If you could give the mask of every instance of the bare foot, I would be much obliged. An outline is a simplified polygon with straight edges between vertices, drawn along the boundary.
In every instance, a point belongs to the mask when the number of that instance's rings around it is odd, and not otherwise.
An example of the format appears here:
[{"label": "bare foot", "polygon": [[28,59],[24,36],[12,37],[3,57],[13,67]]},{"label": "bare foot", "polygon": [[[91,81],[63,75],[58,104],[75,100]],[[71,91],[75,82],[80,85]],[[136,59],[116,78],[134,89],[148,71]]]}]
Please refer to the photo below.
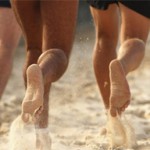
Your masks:
[{"label": "bare foot", "polygon": [[39,115],[43,107],[43,96],[44,90],[43,83],[43,79],[41,70],[37,64],[32,64],[34,65],[29,66],[27,70],[27,87],[25,96],[22,103],[22,117],[23,121],[27,122],[29,119],[29,115]]},{"label": "bare foot", "polygon": [[130,96],[131,98],[129,86],[127,81],[126,78],[125,74],[123,70],[123,68],[121,64],[118,60],[113,60],[110,64],[109,68],[110,70],[110,80],[111,86],[110,103],[110,112],[113,117],[114,117],[118,114],[122,114],[120,113],[125,110],[125,108],[129,105],[130,101]]}]

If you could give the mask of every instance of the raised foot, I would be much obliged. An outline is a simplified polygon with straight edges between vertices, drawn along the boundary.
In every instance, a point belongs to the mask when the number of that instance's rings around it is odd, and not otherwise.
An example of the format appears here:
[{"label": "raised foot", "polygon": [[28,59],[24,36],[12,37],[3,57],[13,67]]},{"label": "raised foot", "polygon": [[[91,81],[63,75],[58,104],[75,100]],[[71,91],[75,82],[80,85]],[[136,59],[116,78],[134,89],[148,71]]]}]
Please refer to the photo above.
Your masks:
[{"label": "raised foot", "polygon": [[111,115],[115,117],[118,114],[116,113],[121,114],[121,112],[125,110],[125,108],[129,105],[130,101],[130,96],[131,98],[129,86],[127,81],[126,78],[123,68],[121,64],[118,60],[113,60],[110,64],[109,68],[110,70],[110,82],[111,86],[110,103],[110,109]]},{"label": "raised foot", "polygon": [[25,122],[28,121],[29,117],[29,115],[38,114],[42,111],[43,105],[43,96],[44,90],[43,83],[43,79],[41,70],[37,64],[32,64],[34,65],[29,66],[27,70],[27,88],[25,96],[22,103],[22,118]]}]

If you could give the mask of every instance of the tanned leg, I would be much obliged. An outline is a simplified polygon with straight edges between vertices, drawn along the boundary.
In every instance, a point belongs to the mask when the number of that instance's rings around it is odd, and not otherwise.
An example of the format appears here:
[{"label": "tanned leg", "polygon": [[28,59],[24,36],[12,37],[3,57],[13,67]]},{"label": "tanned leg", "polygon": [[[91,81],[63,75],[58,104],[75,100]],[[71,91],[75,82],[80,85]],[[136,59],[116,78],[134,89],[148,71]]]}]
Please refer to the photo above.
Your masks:
[{"label": "tanned leg", "polygon": [[[20,24],[24,33],[27,45],[27,58],[24,75],[25,81],[27,87],[25,97],[22,104],[22,119],[26,122],[29,118],[29,114],[35,116],[35,122],[37,138],[36,141],[37,143],[36,148],[41,149],[50,150],[50,138],[47,132],[41,132],[41,129],[44,129],[48,127],[48,113],[49,109],[48,105],[49,99],[49,94],[51,83],[57,80],[62,76],[66,69],[68,65],[69,57],[74,37],[74,31],[76,23],[77,11],[77,7],[78,1],[34,1],[25,1],[13,0],[14,8]],[[26,10],[25,12],[22,10]]]},{"label": "tanned leg", "polygon": [[[48,123],[49,101],[49,95],[51,84],[52,82],[56,81],[62,76],[66,69],[68,65],[69,57],[74,37],[74,31],[76,22],[77,10],[77,1],[41,1],[41,6],[43,25],[43,52],[41,56],[39,57],[38,61],[39,71],[41,70],[43,78],[44,92],[44,96],[43,109],[36,112],[36,125],[37,131],[36,129],[37,135],[37,148],[40,149],[50,149],[50,138],[47,131],[47,133],[39,133],[40,129],[44,129],[48,127]],[[44,137],[44,141],[43,142],[42,137]],[[49,14],[53,14],[54,15],[49,15]],[[28,75],[27,78],[28,80]]]},{"label": "tanned leg", "polygon": [[110,102],[111,104],[111,114],[112,116],[116,116],[117,112],[120,114],[129,105],[131,96],[129,86],[126,77],[127,74],[132,71],[139,67],[140,64],[144,56],[145,49],[145,45],[149,31],[149,24],[150,26],[149,19],[148,19],[126,7],[120,3],[120,7],[122,15],[121,37],[121,45],[119,49],[119,53],[117,59],[112,61],[110,64],[110,70],[111,90]]},{"label": "tanned leg", "polygon": [[[38,123],[39,127],[47,127],[48,113],[48,102],[49,98],[48,96],[51,83],[57,80],[62,76],[66,69],[68,65],[69,57],[71,50],[74,38],[75,27],[76,23],[77,11],[78,1],[63,1],[59,0],[61,1],[42,1],[41,3],[41,7],[43,23],[44,26],[43,31],[43,53],[40,57],[38,61],[39,67],[41,68],[43,76],[44,82],[44,106],[43,110],[44,110],[40,116],[39,121]],[[54,15],[49,15],[49,14],[53,14]],[[44,122],[42,121],[45,120]]]},{"label": "tanned leg", "polygon": [[[13,8],[15,12],[17,19],[20,25],[23,32],[26,43],[26,52],[27,50],[26,56],[26,60],[24,70],[24,78],[26,87],[27,87],[25,96],[22,103],[22,117],[24,121],[28,121],[28,117],[27,113],[33,115],[37,109],[38,109],[43,106],[43,102],[44,100],[43,96],[44,92],[43,79],[42,73],[40,69],[36,64],[38,59],[42,52],[42,25],[41,20],[40,5],[40,1],[31,0],[29,1],[25,1],[13,0],[12,3]],[[35,64],[31,66],[30,67],[31,64]]]},{"label": "tanned leg", "polygon": [[94,49],[94,53],[93,62],[95,73],[96,79],[101,93],[104,103],[106,109],[109,109],[110,103],[109,105],[110,89],[109,70],[109,65],[112,60],[116,58],[116,49],[118,40],[119,26],[119,18],[118,9],[116,4],[114,4],[109,6],[108,10],[102,11],[104,10],[99,10],[92,7],[90,8],[94,20],[96,32],[96,40]]},{"label": "tanned leg", "polygon": [[[48,113],[48,95],[51,83],[59,79],[65,71],[67,67],[68,63],[69,56],[72,46],[74,35],[74,30],[76,22],[77,10],[77,5],[78,1],[40,1],[40,3],[37,1],[20,1],[14,0],[15,4],[15,10],[18,14],[19,21],[25,34],[25,36],[27,43],[27,52],[28,52],[26,65],[28,68],[27,71],[27,90],[23,104],[23,112],[31,114],[35,112],[35,106],[34,101],[39,101],[36,96],[38,92],[37,88],[44,89],[43,95],[44,93],[44,101],[40,98],[43,103],[43,110],[38,122],[37,125],[41,128],[47,127]],[[42,54],[39,58],[40,49],[44,49]],[[38,82],[35,86],[34,78],[37,78]],[[41,75],[35,76],[36,72],[43,75],[41,80]],[[26,8],[28,13],[21,11]],[[32,63],[38,63],[29,67],[28,66]],[[30,16],[30,19],[27,17],[29,12]],[[41,24],[40,15],[42,19],[42,26]],[[33,39],[33,34],[37,36]],[[33,105],[34,103],[34,107],[30,107],[29,105]],[[43,35],[41,31],[41,25],[42,27]],[[43,42],[41,42],[41,38],[42,37]],[[39,56],[38,62],[36,61]],[[52,13],[54,15],[48,15]],[[29,107],[34,109],[28,109]],[[34,20],[31,22],[32,18]],[[40,112],[38,110],[37,114]],[[41,47],[41,43],[42,43],[42,48]],[[41,104],[38,106],[41,107]],[[42,85],[43,87],[39,86]],[[44,122],[43,120],[44,117]]]}]

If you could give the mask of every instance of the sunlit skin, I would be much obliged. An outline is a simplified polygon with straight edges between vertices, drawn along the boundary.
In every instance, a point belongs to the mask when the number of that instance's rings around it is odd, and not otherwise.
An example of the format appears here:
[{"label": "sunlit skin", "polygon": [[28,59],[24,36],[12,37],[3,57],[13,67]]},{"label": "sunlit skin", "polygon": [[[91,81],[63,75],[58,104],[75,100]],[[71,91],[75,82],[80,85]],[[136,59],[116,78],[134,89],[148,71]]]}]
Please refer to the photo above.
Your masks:
[{"label": "sunlit skin", "polygon": [[16,15],[17,20],[23,32],[24,37],[26,42],[26,49],[27,53],[26,56],[26,60],[24,70],[24,79],[26,87],[26,91],[25,96],[22,103],[22,118],[26,123],[29,119],[29,115],[34,116],[37,128],[46,128],[48,125],[48,109],[49,95],[51,83],[58,80],[63,74],[68,66],[69,58],[72,47],[73,42],[76,23],[77,12],[78,4],[78,0],[72,1],[45,1],[41,0],[41,1],[32,0],[28,1],[12,0],[13,9]]},{"label": "sunlit skin", "polygon": [[[94,66],[95,74],[97,81],[104,103],[106,109],[111,111],[110,112],[114,118],[117,114],[121,114],[129,105],[131,99],[131,95],[129,86],[126,77],[128,73],[138,68],[144,56],[145,50],[145,46],[149,31],[150,24],[149,19],[143,16],[128,8],[121,4],[119,4],[119,9],[116,4],[111,4],[108,9],[104,11],[90,7],[92,15],[94,20],[96,33],[96,40],[94,50],[93,62]],[[120,33],[120,44],[118,56],[116,53],[116,48],[118,43],[119,35]],[[121,20],[119,14],[121,11]],[[121,23],[121,29],[119,27]]]},{"label": "sunlit skin", "polygon": [[[50,149],[51,145],[51,139],[47,130],[48,126],[49,100],[49,96],[51,84],[59,79],[64,73],[67,68],[69,60],[70,53],[72,48],[77,17],[78,0],[72,1],[69,0],[65,1],[60,0],[54,1],[32,0],[28,1],[12,0],[12,6],[16,16],[18,22],[23,32],[26,44],[26,60],[24,68],[24,79],[26,88],[26,92],[22,104],[22,110],[21,117],[25,124],[30,121],[30,118],[32,118],[34,122],[36,130],[36,148],[40,150],[46,149],[44,150]],[[42,131],[46,130],[46,132],[39,132],[42,128]]]}]

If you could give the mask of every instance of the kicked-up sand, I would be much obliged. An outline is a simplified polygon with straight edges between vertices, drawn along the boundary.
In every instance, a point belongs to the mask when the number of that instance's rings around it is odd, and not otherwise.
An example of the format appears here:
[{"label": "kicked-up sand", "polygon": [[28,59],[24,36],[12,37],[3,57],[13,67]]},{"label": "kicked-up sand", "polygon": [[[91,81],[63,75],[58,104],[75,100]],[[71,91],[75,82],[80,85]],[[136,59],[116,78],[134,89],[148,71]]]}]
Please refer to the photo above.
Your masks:
[{"label": "kicked-up sand", "polygon": [[[109,149],[108,143],[110,142],[104,129],[107,123],[107,117],[96,83],[92,63],[92,51],[94,44],[94,32],[92,29],[90,34],[83,33],[83,35],[79,33],[76,37],[68,69],[62,78],[57,82],[52,85],[50,98],[49,127],[46,131],[40,131],[38,132],[44,140],[44,134],[50,132],[49,138],[47,143],[49,143],[45,150],[51,149],[52,150],[105,150]],[[20,149],[12,149],[15,142],[20,144],[22,150],[28,150],[28,146],[30,146],[30,150],[34,150],[35,146],[35,133],[37,133],[32,123],[25,125],[17,117],[21,112],[21,103],[25,95],[25,93],[22,75],[22,71],[24,60],[24,47],[21,45],[17,50],[14,62],[14,66],[12,74],[0,103],[0,150],[18,150]],[[132,98],[130,106],[127,109],[124,114],[131,126],[130,131],[133,127],[137,144],[136,148],[132,148],[132,150],[150,150],[150,50],[150,40],[148,40],[148,44],[146,48],[146,57],[138,70],[128,75],[128,79],[131,90],[131,94]],[[17,132],[20,133],[11,137],[14,141],[13,143],[9,143],[9,135],[10,127],[18,126],[14,122],[12,126],[11,123],[17,118],[17,122],[21,122]],[[115,149],[127,150],[127,149],[120,147]],[[112,120],[112,122],[116,122],[116,120]],[[132,133],[131,136],[135,136]],[[132,144],[130,140],[128,142]]]}]

